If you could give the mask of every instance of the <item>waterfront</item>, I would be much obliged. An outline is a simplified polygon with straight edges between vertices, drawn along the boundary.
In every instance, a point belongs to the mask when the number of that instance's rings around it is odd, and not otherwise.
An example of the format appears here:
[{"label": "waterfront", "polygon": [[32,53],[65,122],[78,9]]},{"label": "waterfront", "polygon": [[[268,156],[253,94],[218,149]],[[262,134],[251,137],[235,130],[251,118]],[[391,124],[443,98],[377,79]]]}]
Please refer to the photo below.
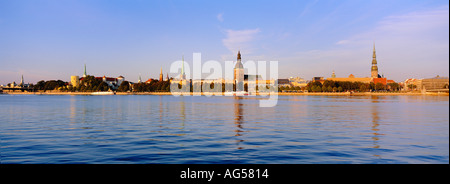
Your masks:
[{"label": "waterfront", "polygon": [[283,163],[311,164],[320,163],[449,163],[449,96],[279,96],[277,106],[269,108],[259,107],[260,97],[216,97],[194,96],[176,97],[168,95],[124,95],[110,96],[58,95],[54,96],[40,95],[0,95],[1,113],[1,163],[8,163],[156,163],[231,163]]}]

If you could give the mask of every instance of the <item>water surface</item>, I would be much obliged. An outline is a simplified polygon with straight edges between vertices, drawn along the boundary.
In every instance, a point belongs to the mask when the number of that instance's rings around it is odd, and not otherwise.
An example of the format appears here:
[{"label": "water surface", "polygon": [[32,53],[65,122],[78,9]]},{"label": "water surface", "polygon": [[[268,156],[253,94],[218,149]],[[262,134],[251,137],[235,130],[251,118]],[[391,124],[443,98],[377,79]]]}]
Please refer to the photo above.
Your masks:
[{"label": "water surface", "polygon": [[449,96],[279,96],[277,106],[269,108],[259,106],[259,97],[220,97],[188,96],[182,97],[143,95],[92,96],[0,95],[0,107],[1,163],[83,163],[130,164],[163,163],[167,164],[204,163],[246,164],[261,163],[295,163],[299,164],[332,163],[449,163]]}]

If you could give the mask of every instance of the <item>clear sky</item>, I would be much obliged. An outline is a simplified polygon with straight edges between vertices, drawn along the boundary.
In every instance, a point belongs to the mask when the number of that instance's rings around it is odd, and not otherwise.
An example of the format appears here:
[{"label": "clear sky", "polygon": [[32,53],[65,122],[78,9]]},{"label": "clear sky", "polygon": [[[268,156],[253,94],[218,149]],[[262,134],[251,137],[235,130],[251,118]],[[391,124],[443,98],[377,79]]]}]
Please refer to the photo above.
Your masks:
[{"label": "clear sky", "polygon": [[202,52],[202,62],[210,60],[223,61],[236,60],[237,50],[241,50],[242,60],[264,61],[279,60],[279,78],[298,76],[309,80],[315,76],[330,77],[333,69],[338,77],[346,77],[352,73],[357,77],[370,77],[373,41],[376,45],[379,73],[398,82],[410,78],[424,78],[449,75],[449,2],[444,0],[322,0],[273,1],[255,0],[241,1],[223,0],[219,1],[119,0],[0,0],[0,84],[6,84],[14,81],[18,83],[23,73],[26,82],[35,83],[40,80],[60,79],[64,81],[70,81],[70,75],[82,75],[84,64],[87,64],[87,72],[92,75],[116,77],[122,74],[128,81],[137,82],[140,72],[144,81],[150,78],[158,78],[161,66],[165,76],[172,62],[180,60],[183,54],[187,62],[192,63],[192,52]]}]

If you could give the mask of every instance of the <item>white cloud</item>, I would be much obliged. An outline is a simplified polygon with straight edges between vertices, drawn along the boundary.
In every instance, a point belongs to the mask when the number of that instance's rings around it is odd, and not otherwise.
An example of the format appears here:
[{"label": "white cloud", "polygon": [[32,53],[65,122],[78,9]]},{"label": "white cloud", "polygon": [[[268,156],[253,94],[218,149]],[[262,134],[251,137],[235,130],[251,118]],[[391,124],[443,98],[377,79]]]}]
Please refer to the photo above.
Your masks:
[{"label": "white cloud", "polygon": [[432,77],[437,75],[444,76],[448,76],[449,58],[449,12],[448,7],[439,7],[432,10],[412,12],[401,15],[388,16],[379,21],[373,29],[367,30],[336,42],[336,46],[329,49],[302,52],[295,54],[289,58],[285,58],[286,61],[301,63],[300,74],[306,77],[313,77],[313,75],[321,75],[328,76],[333,69],[339,76],[344,77],[352,73],[360,77],[369,75],[372,52],[372,47],[374,40],[376,44],[377,57],[380,73],[391,79],[398,81],[413,77],[418,78]]},{"label": "white cloud", "polygon": [[221,22],[225,21],[224,20],[223,15],[223,13],[220,13],[217,15],[217,19]]},{"label": "white cloud", "polygon": [[258,33],[260,33],[260,29],[258,28],[256,29],[236,30],[226,30],[226,38],[222,40],[224,46],[228,49],[233,53],[235,53],[239,50],[244,50],[247,54],[252,52],[254,49],[252,42],[253,41],[254,41]]}]

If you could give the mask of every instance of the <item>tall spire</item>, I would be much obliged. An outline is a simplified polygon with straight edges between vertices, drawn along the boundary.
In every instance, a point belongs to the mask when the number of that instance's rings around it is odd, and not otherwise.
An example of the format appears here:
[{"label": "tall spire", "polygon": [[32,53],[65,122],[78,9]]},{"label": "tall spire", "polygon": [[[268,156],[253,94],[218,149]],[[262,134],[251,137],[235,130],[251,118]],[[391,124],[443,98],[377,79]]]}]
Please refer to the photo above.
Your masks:
[{"label": "tall spire", "polygon": [[138,83],[141,83],[141,74],[139,73]]},{"label": "tall spire", "polygon": [[24,81],[23,76],[22,74],[20,85],[23,86],[24,86]]},{"label": "tall spire", "polygon": [[160,74],[159,81],[163,81],[163,77],[162,66],[161,69]]},{"label": "tall spire", "polygon": [[373,60],[374,58],[376,62],[376,54],[375,45],[375,41],[373,44]]},{"label": "tall spire", "polygon": [[184,69],[184,54],[182,57],[182,68],[181,75],[181,79],[184,80],[186,79],[186,77]]},{"label": "tall spire", "polygon": [[86,71],[86,64],[84,64],[84,70],[83,77],[86,77],[87,76]]},{"label": "tall spire", "polygon": [[237,61],[235,65],[235,69],[239,68],[243,68],[243,65],[241,61],[241,56],[240,51],[239,49],[237,56]]},{"label": "tall spire", "polygon": [[372,62],[371,73],[371,77],[374,78],[378,78],[378,70],[376,56],[375,43],[374,41],[373,50],[373,57]]},{"label": "tall spire", "polygon": [[239,49],[237,56],[237,60],[241,60],[241,56],[240,51]]}]

